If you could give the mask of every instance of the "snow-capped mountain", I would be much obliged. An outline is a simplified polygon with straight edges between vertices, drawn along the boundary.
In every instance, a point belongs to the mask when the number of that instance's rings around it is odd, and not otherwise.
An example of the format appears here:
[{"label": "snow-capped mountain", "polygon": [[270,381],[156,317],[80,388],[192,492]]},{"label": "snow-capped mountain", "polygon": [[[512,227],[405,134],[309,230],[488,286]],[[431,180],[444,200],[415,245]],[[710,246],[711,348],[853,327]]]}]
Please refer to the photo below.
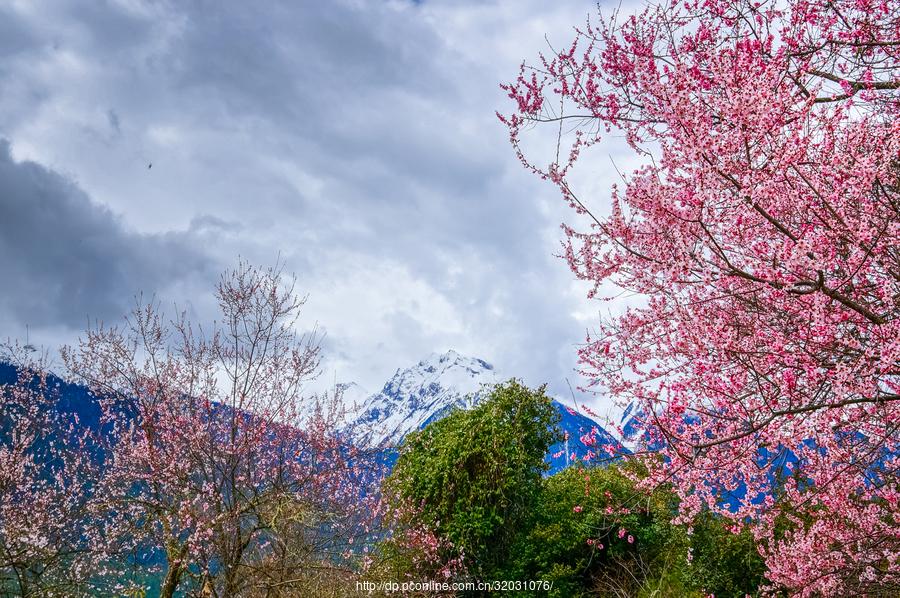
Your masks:
[{"label": "snow-capped mountain", "polygon": [[408,434],[445,415],[455,408],[470,409],[481,397],[479,393],[484,385],[500,382],[492,366],[483,360],[466,357],[451,350],[443,354],[432,354],[412,367],[404,370],[399,369],[380,391],[363,400],[356,412],[351,415],[349,425],[353,428],[356,441],[369,445],[396,445]]},{"label": "snow-capped mountain", "polygon": [[641,417],[642,413],[639,409],[637,409],[635,403],[631,402],[623,412],[618,425],[621,428],[623,440],[636,444],[640,439],[642,431]]},{"label": "snow-capped mountain", "polygon": [[[486,398],[485,387],[506,380],[490,364],[481,359],[466,357],[452,350],[442,354],[433,354],[407,369],[397,371],[381,390],[364,400],[348,419],[347,427],[356,442],[370,446],[398,446],[407,434],[443,417],[455,408],[470,409]],[[621,446],[617,439],[596,422],[579,411],[554,400],[553,405],[560,416],[559,427],[566,438],[550,448],[547,459],[552,471],[560,470],[574,458],[581,458],[592,449],[583,444],[582,437],[594,442],[593,455],[600,455],[603,446]]]},{"label": "snow-capped mountain", "polygon": [[[483,387],[506,381],[509,377],[498,373],[492,365],[480,359],[466,357],[453,350],[440,355],[434,354],[407,369],[398,370],[378,393],[370,394],[356,383],[336,384],[346,410],[344,421],[351,442],[372,447],[382,447],[386,462],[392,463],[397,454],[395,449],[408,433],[419,429],[458,408],[470,409],[488,397]],[[545,459],[552,473],[591,453],[605,458],[604,447],[622,448],[622,443],[599,423],[587,416],[582,408],[553,401],[553,405],[559,415],[559,428],[565,437],[550,448]],[[96,432],[101,432],[99,402],[82,386],[53,378],[59,390],[59,410],[76,415],[80,424]],[[16,383],[17,368],[0,360],[0,385]],[[587,439],[592,445],[586,446],[582,439]]]}]

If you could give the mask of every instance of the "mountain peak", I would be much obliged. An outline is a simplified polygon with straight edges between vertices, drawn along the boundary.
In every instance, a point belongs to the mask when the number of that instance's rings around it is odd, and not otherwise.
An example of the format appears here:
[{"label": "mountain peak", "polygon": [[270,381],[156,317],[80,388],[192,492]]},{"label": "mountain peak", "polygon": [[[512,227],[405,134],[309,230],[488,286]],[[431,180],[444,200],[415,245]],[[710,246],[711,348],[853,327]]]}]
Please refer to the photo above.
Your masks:
[{"label": "mountain peak", "polygon": [[426,367],[431,366],[445,368],[457,366],[472,369],[476,371],[481,370],[493,370],[494,366],[481,359],[468,357],[461,354],[453,349],[450,349],[443,353],[432,353],[424,359],[418,362],[418,366],[422,366]]},{"label": "mountain peak", "polygon": [[469,409],[476,404],[483,386],[499,383],[492,365],[483,360],[465,356],[452,349],[441,354],[433,353],[410,368],[398,370],[379,392],[364,400],[352,424],[361,440],[370,445],[399,443],[406,434],[442,417],[455,408]]}]

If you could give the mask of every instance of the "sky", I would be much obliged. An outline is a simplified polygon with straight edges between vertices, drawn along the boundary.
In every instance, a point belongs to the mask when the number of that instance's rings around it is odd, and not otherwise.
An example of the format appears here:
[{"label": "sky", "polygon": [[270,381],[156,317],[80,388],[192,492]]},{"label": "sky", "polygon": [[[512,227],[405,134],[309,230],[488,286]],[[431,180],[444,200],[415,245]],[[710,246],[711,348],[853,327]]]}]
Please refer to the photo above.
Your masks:
[{"label": "sky", "polygon": [[[557,190],[522,169],[494,112],[512,106],[498,84],[515,78],[521,60],[533,60],[549,43],[564,45],[596,7],[593,2],[520,0],[502,2],[337,0],[325,2],[182,2],[119,0],[88,2],[13,0],[0,4],[0,282],[0,337],[25,338],[49,348],[74,340],[90,321],[119,322],[141,292],[207,322],[216,316],[212,287],[219,273],[242,257],[261,266],[280,260],[308,298],[300,325],[324,333],[324,380],[354,381],[375,392],[399,368],[408,367],[430,353],[451,349],[489,361],[502,373],[568,396],[567,378],[577,387],[576,348],[606,305],[590,303],[559,254],[562,221],[585,225],[560,201]],[[601,212],[615,175],[611,159],[628,161],[620,142],[614,140],[585,171],[583,188]]]}]

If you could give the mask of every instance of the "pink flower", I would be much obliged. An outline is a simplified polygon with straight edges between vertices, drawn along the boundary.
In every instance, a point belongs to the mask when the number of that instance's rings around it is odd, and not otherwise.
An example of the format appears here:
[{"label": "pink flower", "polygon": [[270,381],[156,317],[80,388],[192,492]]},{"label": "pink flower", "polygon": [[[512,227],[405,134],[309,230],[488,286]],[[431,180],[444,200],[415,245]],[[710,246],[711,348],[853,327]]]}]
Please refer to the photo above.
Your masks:
[{"label": "pink flower", "polygon": [[[629,405],[645,444],[658,446],[662,459],[648,464],[647,488],[666,482],[678,497],[682,524],[709,509],[738,525],[750,519],[768,569],[768,580],[803,598],[854,594],[853,583],[892,583],[900,573],[897,557],[897,433],[890,422],[900,421],[896,364],[900,362],[900,259],[897,255],[900,135],[897,96],[896,15],[900,13],[900,0],[784,0],[774,4],[733,0],[690,1],[661,0],[624,19],[602,18],[575,33],[568,49],[522,63],[516,79],[503,87],[513,101],[505,122],[517,157],[533,173],[556,186],[578,225],[563,225],[563,254],[576,278],[589,284],[588,299],[617,300],[618,289],[644,299],[599,322],[578,350],[581,371],[618,404]],[[605,201],[591,197],[591,212],[574,189],[587,187],[578,171],[587,149],[609,138],[623,137],[638,164]],[[548,154],[521,141],[525,129],[544,126],[551,104],[561,112],[585,115]],[[783,506],[816,505],[803,525],[786,538],[775,532],[782,500],[774,504],[771,480],[787,472]],[[745,487],[734,512],[722,509],[721,496]],[[596,452],[604,437],[591,431],[581,441]],[[870,483],[872,470],[888,472],[882,484]],[[798,457],[790,467],[775,453],[784,451]],[[612,500],[606,513],[622,514]]]}]

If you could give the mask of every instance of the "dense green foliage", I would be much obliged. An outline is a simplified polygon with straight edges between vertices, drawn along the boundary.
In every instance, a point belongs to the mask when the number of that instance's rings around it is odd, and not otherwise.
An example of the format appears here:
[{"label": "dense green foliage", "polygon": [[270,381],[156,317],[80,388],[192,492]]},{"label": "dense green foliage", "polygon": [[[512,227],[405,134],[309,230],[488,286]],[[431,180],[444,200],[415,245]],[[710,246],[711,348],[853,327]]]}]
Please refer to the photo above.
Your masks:
[{"label": "dense green foliage", "polygon": [[408,436],[388,483],[391,492],[415,504],[424,505],[421,520],[467,555],[469,567],[485,576],[492,575],[507,562],[509,549],[523,525],[529,518],[539,494],[541,477],[546,468],[544,457],[549,447],[556,439],[555,424],[558,417],[542,387],[534,392],[514,380],[494,388],[489,399],[470,411],[458,410],[417,432]]},{"label": "dense green foliage", "polygon": [[698,519],[691,528],[671,524],[677,505],[672,494],[661,488],[648,494],[637,491],[632,480],[639,472],[634,464],[596,468],[572,467],[542,481],[539,500],[528,524],[519,537],[510,562],[510,576],[523,579],[553,579],[554,595],[562,597],[589,594],[620,596],[702,596],[710,592],[719,598],[755,593],[761,580],[762,562],[748,533],[733,535],[719,519],[709,516]]},{"label": "dense green foliage", "polygon": [[[513,381],[495,388],[489,399],[471,411],[458,411],[409,437],[386,487],[393,496],[417,507],[406,525],[426,527],[455,546],[447,557],[462,553],[471,576],[494,580],[553,580],[552,596],[702,596],[712,592],[719,598],[756,594],[763,575],[762,561],[748,532],[735,535],[713,515],[701,517],[690,528],[671,523],[678,507],[674,495],[662,487],[650,492],[638,490],[634,481],[642,475],[641,464],[635,460],[606,467],[575,466],[544,478],[546,449],[554,440],[554,411],[542,388],[532,391]],[[404,568],[416,566],[412,558],[391,569],[393,574],[402,576]],[[382,548],[398,555],[397,546],[386,543]]]}]

